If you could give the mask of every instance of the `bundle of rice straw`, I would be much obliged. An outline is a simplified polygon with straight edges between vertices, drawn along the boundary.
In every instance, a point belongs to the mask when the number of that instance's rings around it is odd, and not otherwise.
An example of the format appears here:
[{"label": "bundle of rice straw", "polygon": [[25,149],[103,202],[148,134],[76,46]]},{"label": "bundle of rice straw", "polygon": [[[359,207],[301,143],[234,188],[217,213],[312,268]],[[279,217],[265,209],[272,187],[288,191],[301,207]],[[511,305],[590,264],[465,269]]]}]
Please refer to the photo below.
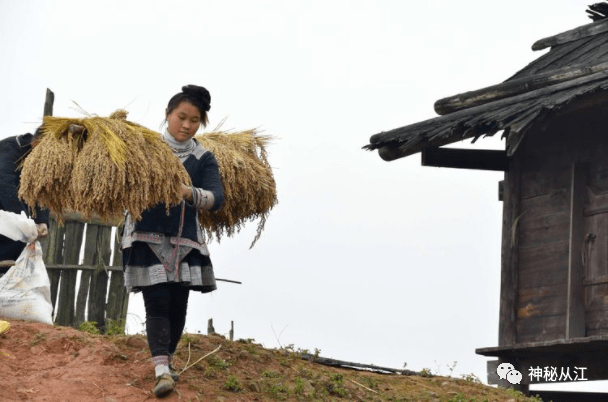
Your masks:
[{"label": "bundle of rice straw", "polygon": [[[153,131],[126,120],[127,112],[119,110],[107,118],[92,116],[85,118],[71,118],[45,117],[42,126],[43,133],[40,142],[23,161],[19,195],[32,209],[37,205],[53,212],[61,224],[64,213],[71,211],[79,212],[87,220],[94,214],[106,220],[121,216],[127,211],[140,220],[142,211],[162,202],[169,206],[178,204],[181,200],[181,186],[192,184],[189,175],[159,134]],[[73,130],[79,125],[85,130]]]},{"label": "bundle of rice straw", "polygon": [[[105,220],[113,220],[128,212],[137,220],[145,209],[163,203],[168,207],[181,202],[181,184],[191,185],[191,179],[183,166],[159,133],[126,120],[127,112],[120,109],[107,118],[95,116],[76,118],[45,117],[42,126],[43,133],[40,142],[23,161],[19,195],[32,209],[37,205],[52,211],[61,224],[65,213],[75,211],[88,220],[94,214]],[[272,137],[258,134],[255,129],[237,132],[215,131],[194,137],[217,158],[225,196],[223,207],[217,212],[200,211],[199,216],[201,225],[209,239],[215,238],[219,241],[223,235],[231,236],[239,232],[245,223],[260,218],[252,247],[260,237],[269,212],[277,203],[276,186],[265,148]],[[85,130],[73,129],[79,126]]]},{"label": "bundle of rice straw", "polygon": [[273,137],[258,134],[255,129],[233,132],[216,131],[199,135],[195,137],[203,147],[211,151],[217,159],[225,196],[224,205],[216,212],[200,211],[199,216],[201,225],[210,239],[214,236],[219,241],[222,235],[232,236],[235,232],[238,233],[245,223],[260,218],[257,229],[256,235],[250,247],[254,246],[263,231],[269,212],[277,203],[276,185],[270,165],[267,158],[266,146]]}]

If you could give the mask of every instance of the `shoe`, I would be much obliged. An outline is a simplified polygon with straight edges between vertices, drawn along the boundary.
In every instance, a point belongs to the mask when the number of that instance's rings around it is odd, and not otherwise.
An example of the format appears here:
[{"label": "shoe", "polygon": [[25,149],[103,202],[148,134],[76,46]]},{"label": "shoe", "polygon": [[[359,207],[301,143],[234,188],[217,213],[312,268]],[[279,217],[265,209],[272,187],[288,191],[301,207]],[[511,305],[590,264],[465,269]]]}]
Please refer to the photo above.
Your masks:
[{"label": "shoe", "polygon": [[170,374],[166,373],[156,378],[155,386],[152,391],[158,399],[168,394],[173,391],[174,387],[174,382]]},{"label": "shoe", "polygon": [[179,378],[179,374],[176,371],[173,365],[171,364],[169,364],[170,374],[174,382],[178,382]]}]

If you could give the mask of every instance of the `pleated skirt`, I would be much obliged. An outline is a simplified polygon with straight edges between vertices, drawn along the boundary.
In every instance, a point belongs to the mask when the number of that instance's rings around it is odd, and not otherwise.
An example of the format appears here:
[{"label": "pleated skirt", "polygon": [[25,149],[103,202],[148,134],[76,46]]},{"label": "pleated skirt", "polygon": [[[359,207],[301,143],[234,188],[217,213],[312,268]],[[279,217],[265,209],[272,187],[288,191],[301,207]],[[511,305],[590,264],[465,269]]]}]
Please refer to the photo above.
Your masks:
[{"label": "pleated skirt", "polygon": [[176,282],[188,287],[192,290],[208,293],[217,289],[212,263],[210,257],[201,254],[198,250],[193,249],[179,262],[179,270],[174,267],[167,269],[162,263],[146,242],[134,242],[131,247],[122,250],[122,256],[125,281],[125,286],[129,291],[136,292],[140,291],[145,287],[161,283]]}]

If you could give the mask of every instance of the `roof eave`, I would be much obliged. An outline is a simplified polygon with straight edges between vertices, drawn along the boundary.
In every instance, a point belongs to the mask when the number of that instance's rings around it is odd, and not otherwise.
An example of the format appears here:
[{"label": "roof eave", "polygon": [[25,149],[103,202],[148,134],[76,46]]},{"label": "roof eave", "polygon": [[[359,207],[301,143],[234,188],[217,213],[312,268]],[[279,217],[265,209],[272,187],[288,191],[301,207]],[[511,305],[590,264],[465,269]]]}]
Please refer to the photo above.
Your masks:
[{"label": "roof eave", "polygon": [[[370,141],[364,148],[370,150],[378,149],[380,157],[386,161],[391,161],[418,153],[426,146],[441,146],[473,137],[490,136],[501,130],[514,126],[521,138],[534,119],[545,109],[557,108],[577,97],[588,92],[608,87],[608,77],[603,71],[593,74],[507,98],[462,110],[371,136]],[[561,95],[553,102],[547,101],[557,94]],[[565,98],[561,98],[564,91],[572,91]],[[525,106],[533,103],[534,109]]]}]

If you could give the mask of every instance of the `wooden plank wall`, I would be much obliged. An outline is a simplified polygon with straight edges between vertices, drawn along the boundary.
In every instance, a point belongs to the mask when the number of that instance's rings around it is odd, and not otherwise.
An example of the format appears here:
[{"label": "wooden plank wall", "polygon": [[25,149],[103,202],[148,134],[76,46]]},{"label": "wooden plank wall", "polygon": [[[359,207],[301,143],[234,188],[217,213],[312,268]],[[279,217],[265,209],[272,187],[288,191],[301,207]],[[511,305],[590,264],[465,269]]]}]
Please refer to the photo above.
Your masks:
[{"label": "wooden plank wall", "polygon": [[518,222],[511,222],[512,232],[517,238],[517,249],[512,251],[518,256],[516,343],[521,343],[561,339],[565,337],[567,317],[571,196],[573,149],[568,130],[560,131],[554,127],[553,129],[532,133],[520,151],[522,152],[520,205]]},{"label": "wooden plank wall", "polygon": [[585,151],[583,157],[589,161],[589,168],[584,207],[585,226],[582,244],[585,302],[586,334],[588,336],[608,334],[608,157],[608,140],[603,129],[608,122],[600,120],[583,138]]},{"label": "wooden plank wall", "polygon": [[505,346],[515,344],[517,340],[517,318],[516,314],[517,308],[518,270],[518,239],[514,230],[514,223],[518,221],[520,206],[521,178],[521,152],[510,161],[509,170],[505,174],[503,198],[503,211],[501,273],[500,307],[499,316],[499,346]]},{"label": "wooden plank wall", "polygon": [[[516,173],[521,175],[521,183],[518,213],[507,220],[503,235],[515,240],[516,246],[507,251],[503,240],[503,271],[505,255],[516,262],[516,317],[514,343],[538,342],[608,334],[608,138],[603,131],[608,119],[596,112],[555,119],[550,125],[531,133],[520,148],[520,165],[506,174],[506,178]],[[505,198],[505,208],[512,208],[509,203]]]},{"label": "wooden plank wall", "polygon": [[[105,329],[106,320],[126,319],[128,304],[128,294],[124,286],[124,278],[121,266],[119,247],[116,239],[112,237],[112,226],[102,224],[88,223],[85,230],[85,222],[74,220],[67,221],[63,227],[59,227],[54,219],[51,219],[48,239],[43,246],[45,262],[51,283],[51,296],[56,313],[55,324],[77,326],[85,321],[96,321],[102,333]],[[114,242],[115,252],[112,261],[110,243]],[[79,262],[82,247],[84,247],[84,258],[80,266]],[[77,290],[77,277],[80,270],[80,280]]]}]

